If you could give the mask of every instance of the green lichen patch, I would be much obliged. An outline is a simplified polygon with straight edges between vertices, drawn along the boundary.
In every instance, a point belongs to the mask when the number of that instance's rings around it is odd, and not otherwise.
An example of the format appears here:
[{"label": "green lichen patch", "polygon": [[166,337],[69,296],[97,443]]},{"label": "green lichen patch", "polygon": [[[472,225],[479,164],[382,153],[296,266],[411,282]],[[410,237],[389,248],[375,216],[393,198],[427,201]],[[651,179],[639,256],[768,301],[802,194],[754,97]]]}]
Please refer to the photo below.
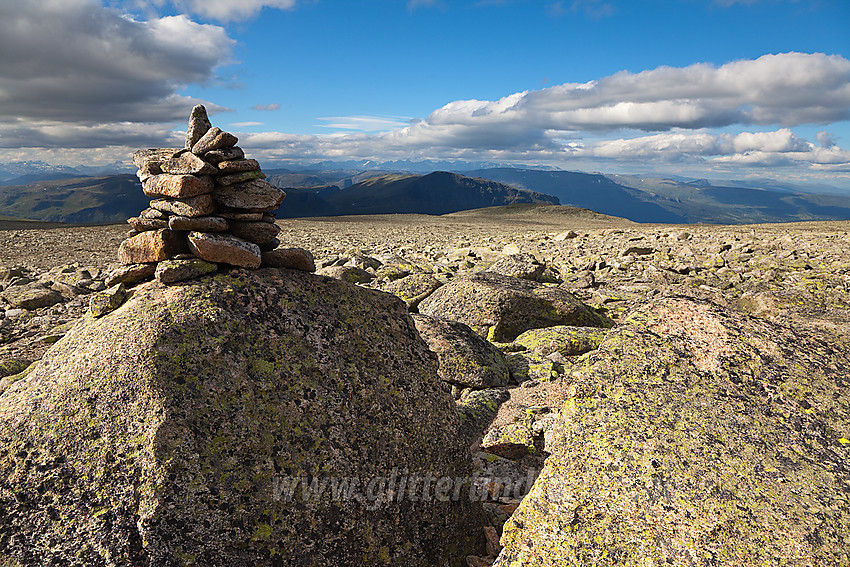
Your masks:
[{"label": "green lichen patch", "polygon": [[850,347],[812,329],[769,322],[698,300],[675,298],[662,300],[638,310],[607,336],[585,371],[577,375],[564,407],[552,453],[532,490],[503,530],[504,551],[497,566],[614,565],[789,565],[850,565],[850,455],[840,441],[850,430],[849,370]]}]

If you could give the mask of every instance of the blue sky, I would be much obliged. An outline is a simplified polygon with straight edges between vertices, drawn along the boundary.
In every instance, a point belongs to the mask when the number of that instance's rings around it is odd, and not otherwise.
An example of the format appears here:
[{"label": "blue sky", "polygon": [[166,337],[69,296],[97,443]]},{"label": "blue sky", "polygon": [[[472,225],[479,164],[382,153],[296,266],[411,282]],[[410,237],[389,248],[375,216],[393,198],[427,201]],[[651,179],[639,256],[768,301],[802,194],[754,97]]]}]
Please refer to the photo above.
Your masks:
[{"label": "blue sky", "polygon": [[536,165],[588,171],[671,174],[718,178],[763,176],[850,186],[850,2],[843,0],[649,0],[645,1],[563,0],[36,0],[23,4],[0,0],[0,52],[11,54],[0,62],[0,163],[28,159],[71,165],[125,160],[138,147],[178,145],[191,105],[204,101],[215,125],[236,133],[247,152],[267,164],[356,159],[431,159]]}]

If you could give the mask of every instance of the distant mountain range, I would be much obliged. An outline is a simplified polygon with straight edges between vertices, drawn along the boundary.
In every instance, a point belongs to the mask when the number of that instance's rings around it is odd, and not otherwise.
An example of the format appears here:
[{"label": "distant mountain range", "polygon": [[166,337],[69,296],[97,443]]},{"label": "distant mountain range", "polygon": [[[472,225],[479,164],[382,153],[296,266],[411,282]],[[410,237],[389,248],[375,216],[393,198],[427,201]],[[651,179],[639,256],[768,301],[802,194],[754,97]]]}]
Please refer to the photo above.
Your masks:
[{"label": "distant mountain range", "polygon": [[[464,174],[441,171],[424,174],[353,167],[349,169],[266,169],[269,182],[285,189],[288,195],[278,213],[279,217],[322,216],[386,213],[410,213],[441,214],[464,210],[517,203],[541,203],[569,205],[639,222],[672,223],[721,223],[728,224],[850,219],[850,192],[827,186],[802,186],[774,180],[716,181],[499,167],[468,171]],[[83,177],[71,171],[49,171],[50,165],[27,161],[32,171],[0,185],[0,215],[44,221],[86,224],[120,222],[146,208],[148,203],[135,176],[126,174]]]},{"label": "distant mountain range", "polygon": [[[415,213],[439,215],[464,210],[521,203],[558,204],[558,198],[537,192],[522,190],[490,180],[474,178],[447,172],[435,172],[425,175],[401,174],[388,174],[369,178],[350,185],[330,185],[315,187],[284,187],[287,192],[287,197],[277,215],[281,217],[326,216],[358,214],[401,213]],[[280,184],[283,178],[272,176],[271,181]]]}]

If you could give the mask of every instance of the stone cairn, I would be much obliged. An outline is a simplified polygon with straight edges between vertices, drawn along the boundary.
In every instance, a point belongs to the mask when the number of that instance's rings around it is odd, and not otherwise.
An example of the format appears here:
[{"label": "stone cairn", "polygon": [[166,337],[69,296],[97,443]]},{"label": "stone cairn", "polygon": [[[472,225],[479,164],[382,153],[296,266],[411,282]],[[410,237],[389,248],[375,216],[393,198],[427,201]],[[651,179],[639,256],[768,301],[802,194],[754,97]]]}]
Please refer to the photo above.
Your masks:
[{"label": "stone cairn", "polygon": [[246,157],[235,136],[211,125],[205,107],[199,104],[191,111],[184,149],[149,149],[137,151],[132,158],[145,195],[151,197],[150,207],[128,221],[134,230],[119,246],[118,257],[124,267],[113,273],[108,283],[129,285],[153,277],[165,283],[187,280],[215,271],[222,264],[252,269],[262,266],[291,268],[307,271],[315,271],[312,255],[306,250],[295,248],[280,248],[277,236],[280,231],[272,211],[279,207],[285,196],[282,190],[267,182],[257,161]]}]

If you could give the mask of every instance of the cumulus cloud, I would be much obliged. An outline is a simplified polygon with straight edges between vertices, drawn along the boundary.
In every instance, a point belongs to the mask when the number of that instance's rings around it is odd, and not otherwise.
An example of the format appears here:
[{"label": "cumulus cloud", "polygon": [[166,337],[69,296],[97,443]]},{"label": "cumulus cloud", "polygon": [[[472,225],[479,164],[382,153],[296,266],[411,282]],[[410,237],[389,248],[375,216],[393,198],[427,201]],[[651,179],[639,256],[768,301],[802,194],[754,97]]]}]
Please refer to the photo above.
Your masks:
[{"label": "cumulus cloud", "polygon": [[296,0],[172,0],[172,4],[182,11],[196,14],[204,18],[214,19],[222,22],[246,20],[256,16],[263,8],[290,9],[295,8]]},{"label": "cumulus cloud", "polygon": [[[233,43],[222,27],[195,23],[183,15],[137,21],[106,8],[94,0],[49,0],[40,2],[0,3],[0,74],[3,78],[0,88],[0,145],[8,146],[26,135],[30,146],[49,146],[59,143],[85,147],[98,143],[106,145],[123,135],[127,139],[150,138],[152,130],[143,124],[184,120],[192,106],[202,101],[177,94],[177,90],[185,83],[202,83],[215,77],[214,69],[228,59]],[[224,108],[210,104],[212,112]],[[139,124],[138,128],[129,128],[126,124]]]}]

